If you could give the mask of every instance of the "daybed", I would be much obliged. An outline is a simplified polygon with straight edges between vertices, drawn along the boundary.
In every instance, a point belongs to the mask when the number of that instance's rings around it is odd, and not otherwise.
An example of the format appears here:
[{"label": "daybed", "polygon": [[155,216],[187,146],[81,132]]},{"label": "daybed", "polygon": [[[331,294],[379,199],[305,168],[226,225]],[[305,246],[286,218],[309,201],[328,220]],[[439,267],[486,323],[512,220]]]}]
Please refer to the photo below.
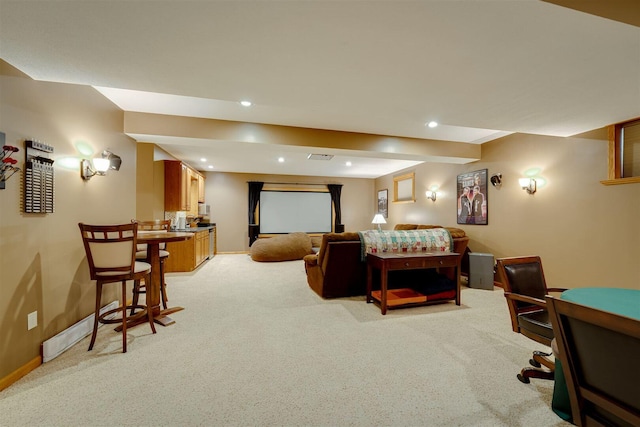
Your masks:
[{"label": "daybed", "polygon": [[[366,264],[363,260],[362,253],[362,246],[360,236],[357,232],[346,232],[344,233],[328,233],[323,235],[321,246],[317,254],[308,255],[303,258],[309,286],[320,296],[324,298],[334,298],[365,295],[366,291]],[[407,230],[437,228],[444,228],[448,230],[453,240],[453,246],[452,251],[458,253],[462,257],[468,244],[469,239],[463,230],[457,228],[445,227],[434,225],[398,224],[393,230]],[[453,269],[441,269],[440,273],[444,274],[453,280]],[[395,285],[390,277],[390,288]],[[397,276],[396,281],[401,281],[400,276]],[[398,287],[402,287],[400,283]]]}]

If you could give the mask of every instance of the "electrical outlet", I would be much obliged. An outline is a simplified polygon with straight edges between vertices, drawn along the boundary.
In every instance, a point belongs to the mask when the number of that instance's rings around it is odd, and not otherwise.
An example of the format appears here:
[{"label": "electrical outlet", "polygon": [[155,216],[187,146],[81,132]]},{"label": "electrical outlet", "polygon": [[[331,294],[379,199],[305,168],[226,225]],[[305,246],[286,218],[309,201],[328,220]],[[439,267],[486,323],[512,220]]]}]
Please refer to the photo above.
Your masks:
[{"label": "electrical outlet", "polygon": [[30,330],[36,327],[37,327],[38,321],[37,315],[37,311],[35,311],[33,312],[28,314],[28,330]]}]

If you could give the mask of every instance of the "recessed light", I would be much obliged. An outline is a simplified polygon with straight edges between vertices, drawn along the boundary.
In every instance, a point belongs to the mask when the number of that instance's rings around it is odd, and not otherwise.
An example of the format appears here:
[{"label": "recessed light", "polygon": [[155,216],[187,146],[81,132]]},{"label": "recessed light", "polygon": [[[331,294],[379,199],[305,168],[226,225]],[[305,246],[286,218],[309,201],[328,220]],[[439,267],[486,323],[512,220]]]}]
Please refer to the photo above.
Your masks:
[{"label": "recessed light", "polygon": [[215,167],[213,165],[209,165],[208,167],[209,169],[213,169]]},{"label": "recessed light", "polygon": [[206,162],[207,159],[205,158],[201,158],[200,161],[202,162]]},{"label": "recessed light", "polygon": [[348,167],[352,166],[352,162],[348,161],[346,162],[346,166],[348,166]]},{"label": "recessed light", "polygon": [[427,123],[427,126],[430,128],[434,128],[438,126],[438,123],[435,121],[431,121]]},{"label": "recessed light", "polygon": [[240,104],[245,107],[250,107],[252,104],[252,102],[245,100],[241,101],[240,100]]},{"label": "recessed light", "polygon": [[279,157],[278,160],[278,162],[282,163],[286,160],[282,157]]}]

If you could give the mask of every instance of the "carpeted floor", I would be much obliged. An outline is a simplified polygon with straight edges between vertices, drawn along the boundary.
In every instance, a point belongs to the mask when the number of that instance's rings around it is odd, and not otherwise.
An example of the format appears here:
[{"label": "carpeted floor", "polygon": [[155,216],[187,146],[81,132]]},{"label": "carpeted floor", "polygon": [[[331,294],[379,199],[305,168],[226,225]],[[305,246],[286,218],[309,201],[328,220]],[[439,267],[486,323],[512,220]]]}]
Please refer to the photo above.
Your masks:
[{"label": "carpeted floor", "polygon": [[508,312],[501,289],[493,291],[463,288],[461,306],[446,304],[391,311],[384,317],[376,306],[364,303],[364,297],[323,301],[307,286],[303,262],[257,263],[247,255],[217,255],[194,273],[168,275],[169,305],[186,307],[171,316],[177,323],[168,327],[159,326],[156,336],[144,325],[129,330],[128,354],[121,354],[121,336],[108,327],[101,327],[94,350],[87,353],[88,337],[56,359],[44,365],[0,393],[0,426],[455,426],[568,426],[550,410],[553,381],[534,380],[527,386],[515,378],[538,345],[511,331]]}]

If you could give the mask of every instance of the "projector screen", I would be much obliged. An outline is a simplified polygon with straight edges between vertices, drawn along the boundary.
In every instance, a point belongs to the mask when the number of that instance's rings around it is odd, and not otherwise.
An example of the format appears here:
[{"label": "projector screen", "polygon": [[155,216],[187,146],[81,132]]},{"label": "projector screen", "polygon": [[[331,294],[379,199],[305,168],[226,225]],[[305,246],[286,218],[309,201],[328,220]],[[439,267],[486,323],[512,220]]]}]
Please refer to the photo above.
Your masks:
[{"label": "projector screen", "polygon": [[332,205],[330,193],[326,192],[282,191],[263,191],[260,193],[259,212],[260,234],[272,234],[297,232],[316,233],[327,233],[332,231]]}]

